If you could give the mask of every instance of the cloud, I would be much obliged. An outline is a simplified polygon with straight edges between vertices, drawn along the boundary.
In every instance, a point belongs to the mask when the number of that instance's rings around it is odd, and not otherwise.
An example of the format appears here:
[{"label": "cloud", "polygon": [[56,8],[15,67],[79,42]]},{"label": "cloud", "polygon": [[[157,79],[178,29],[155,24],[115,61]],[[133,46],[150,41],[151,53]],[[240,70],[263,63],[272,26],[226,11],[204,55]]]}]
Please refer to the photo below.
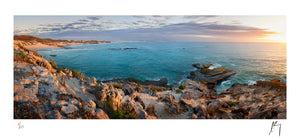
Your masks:
[{"label": "cloud", "polygon": [[[84,19],[81,19],[67,23],[38,24],[40,25],[36,28],[15,28],[14,34],[21,34],[38,35],[42,37],[48,37],[60,39],[79,39],[85,37],[91,39],[115,40],[130,41],[136,41],[140,40],[147,41],[174,41],[215,42],[228,42],[245,41],[250,42],[257,41],[257,38],[266,38],[271,35],[278,34],[277,32],[271,31],[268,29],[260,28],[238,24],[230,23],[232,24],[222,24],[215,20],[203,20],[206,19],[213,19],[217,17],[209,15],[205,16],[201,15],[185,16],[182,19],[182,16],[159,16],[155,15],[153,16],[133,16],[128,19],[124,20],[124,18],[114,20],[111,18],[96,16],[89,16]],[[200,22],[196,22],[198,18]]]},{"label": "cloud", "polygon": [[130,41],[178,41],[183,42],[187,41],[198,42],[250,42],[258,41],[255,39],[259,38],[269,36],[267,35],[277,34],[276,32],[270,31],[267,29],[246,26],[236,25],[224,25],[208,22],[206,23],[183,23],[167,25],[161,27],[151,28],[124,29],[114,30],[108,30],[80,31],[71,31],[61,32],[60,34],[56,34],[56,37],[63,38],[67,36],[70,37],[72,36],[74,38],[67,38],[69,39],[73,39],[82,37],[86,37],[90,39],[115,40]]}]

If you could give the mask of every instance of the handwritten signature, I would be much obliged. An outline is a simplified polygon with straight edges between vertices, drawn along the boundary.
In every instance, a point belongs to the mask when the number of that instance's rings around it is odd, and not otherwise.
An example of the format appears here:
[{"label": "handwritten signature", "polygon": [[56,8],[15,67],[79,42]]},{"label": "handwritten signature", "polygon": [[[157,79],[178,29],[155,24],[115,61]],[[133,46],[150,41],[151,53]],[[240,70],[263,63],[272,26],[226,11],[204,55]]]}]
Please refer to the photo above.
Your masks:
[{"label": "handwritten signature", "polygon": [[278,121],[273,121],[271,127],[271,131],[270,129],[269,136],[272,132],[273,133],[275,127],[279,127],[279,137],[281,134],[281,125],[282,124],[278,123]]},{"label": "handwritten signature", "polygon": [[20,121],[18,124],[18,128],[19,130],[24,128],[24,126]]}]

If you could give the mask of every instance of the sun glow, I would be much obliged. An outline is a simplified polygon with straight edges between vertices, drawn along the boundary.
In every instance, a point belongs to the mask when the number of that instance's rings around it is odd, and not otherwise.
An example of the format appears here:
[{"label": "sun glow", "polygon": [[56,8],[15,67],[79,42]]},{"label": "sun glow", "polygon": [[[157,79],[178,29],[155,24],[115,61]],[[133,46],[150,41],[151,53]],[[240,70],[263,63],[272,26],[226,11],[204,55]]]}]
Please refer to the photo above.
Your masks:
[{"label": "sun glow", "polygon": [[271,35],[268,39],[272,42],[280,42],[285,43],[286,42],[286,38],[284,34],[277,34],[275,35]]},{"label": "sun glow", "polygon": [[284,34],[273,34],[266,37],[258,38],[256,38],[256,39],[262,42],[275,42],[282,43],[286,43],[286,38]]}]

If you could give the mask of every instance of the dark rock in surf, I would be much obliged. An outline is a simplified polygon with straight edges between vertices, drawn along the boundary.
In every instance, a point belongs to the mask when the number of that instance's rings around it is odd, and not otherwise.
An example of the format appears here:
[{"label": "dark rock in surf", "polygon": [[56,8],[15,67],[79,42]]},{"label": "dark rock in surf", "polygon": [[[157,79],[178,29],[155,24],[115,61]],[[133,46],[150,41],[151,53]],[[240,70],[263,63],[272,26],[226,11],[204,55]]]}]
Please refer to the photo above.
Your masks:
[{"label": "dark rock in surf", "polygon": [[209,64],[198,63],[192,65],[198,69],[196,70],[191,72],[189,76],[187,78],[191,79],[192,80],[205,83],[212,86],[208,86],[212,88],[215,87],[213,86],[225,79],[230,77],[231,76],[236,74],[237,73],[233,70],[225,68],[219,68],[209,69],[209,67],[213,64]]},{"label": "dark rock in surf", "polygon": [[163,78],[158,81],[153,81],[147,80],[144,82],[141,83],[144,85],[148,85],[159,86],[163,86],[163,87],[167,86],[168,81],[167,78]]}]

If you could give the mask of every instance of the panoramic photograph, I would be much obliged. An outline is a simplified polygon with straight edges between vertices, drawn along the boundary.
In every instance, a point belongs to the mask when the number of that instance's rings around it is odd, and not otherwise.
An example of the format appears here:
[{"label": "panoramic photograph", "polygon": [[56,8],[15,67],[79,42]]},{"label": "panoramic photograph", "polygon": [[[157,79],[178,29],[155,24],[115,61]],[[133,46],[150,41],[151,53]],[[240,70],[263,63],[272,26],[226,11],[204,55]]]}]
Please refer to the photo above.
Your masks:
[{"label": "panoramic photograph", "polygon": [[287,119],[287,93],[286,16],[214,15],[94,15],[46,15],[42,16],[34,15],[14,15],[13,52],[13,119]]}]

